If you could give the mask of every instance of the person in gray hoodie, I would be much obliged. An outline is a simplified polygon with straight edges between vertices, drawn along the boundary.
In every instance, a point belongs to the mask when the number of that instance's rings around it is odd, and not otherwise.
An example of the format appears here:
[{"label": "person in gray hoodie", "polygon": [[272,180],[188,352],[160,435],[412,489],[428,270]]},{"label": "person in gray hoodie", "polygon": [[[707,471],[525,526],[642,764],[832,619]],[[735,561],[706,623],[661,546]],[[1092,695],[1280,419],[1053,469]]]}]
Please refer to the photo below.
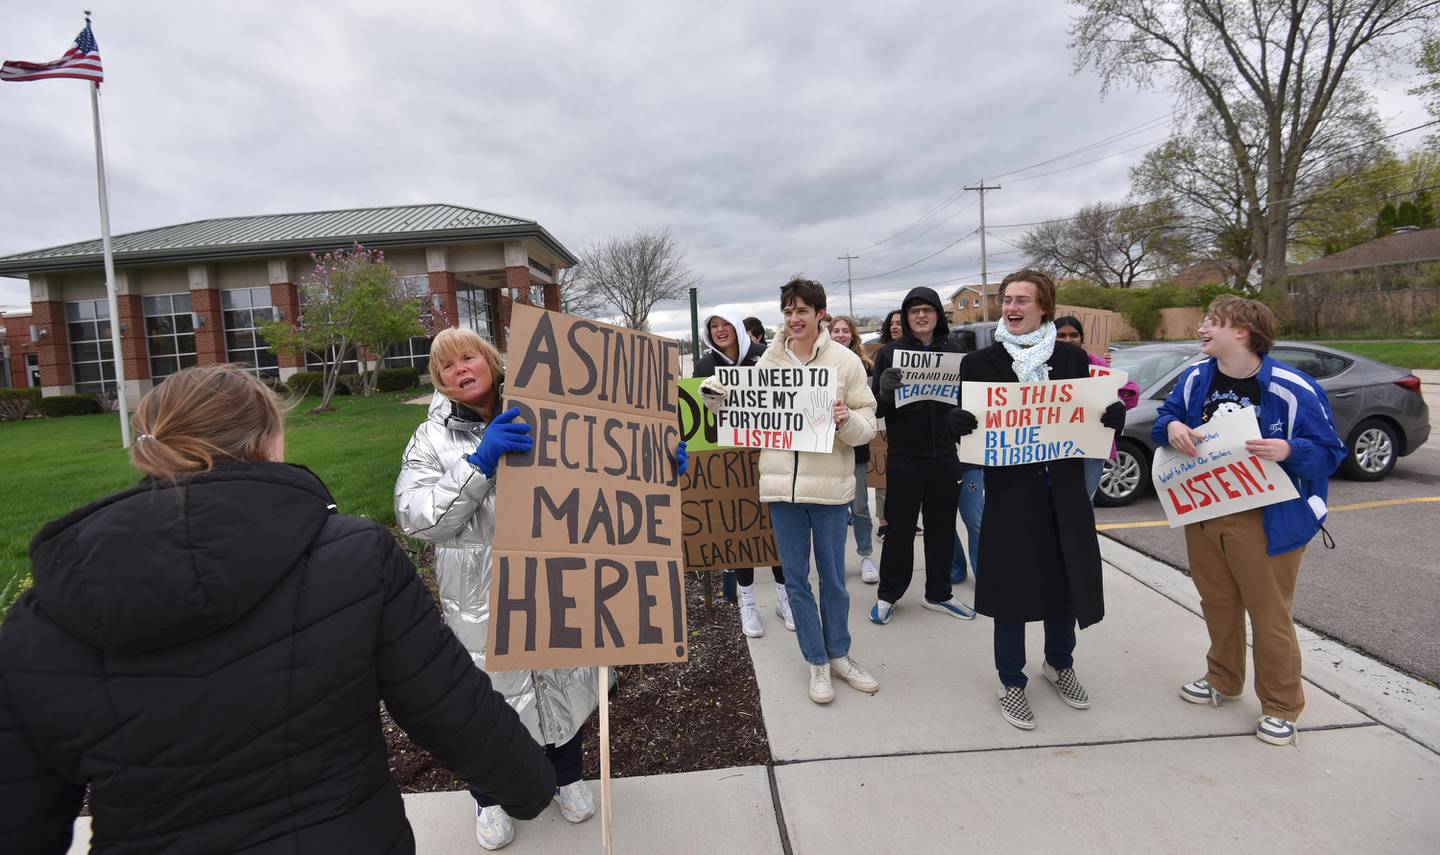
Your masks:
[{"label": "person in gray hoodie", "polygon": [[[708,350],[696,364],[693,377],[713,377],[718,366],[753,367],[766,349],[765,345],[754,343],[740,314],[736,309],[721,306],[714,309],[701,317],[701,342]],[[749,637],[763,637],[764,627],[754,590],[754,567],[745,567],[724,571],[735,574],[743,633]],[[776,591],[776,613],[788,630],[795,631],[795,626],[781,565],[773,565],[772,570]]]}]

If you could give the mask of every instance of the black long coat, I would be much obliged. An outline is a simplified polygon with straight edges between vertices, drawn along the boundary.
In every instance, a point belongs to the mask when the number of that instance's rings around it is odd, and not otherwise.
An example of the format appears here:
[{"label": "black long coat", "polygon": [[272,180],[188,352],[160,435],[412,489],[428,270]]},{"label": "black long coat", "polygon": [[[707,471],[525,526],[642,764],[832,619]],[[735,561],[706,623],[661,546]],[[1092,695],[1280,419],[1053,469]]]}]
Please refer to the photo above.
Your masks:
[{"label": "black long coat", "polygon": [[[977,576],[976,611],[996,619],[1011,621],[1034,621],[1061,616],[1072,607],[1082,628],[1101,621],[1104,610],[1101,564],[1092,505],[1085,489],[1082,460],[1072,459],[1048,463],[984,468],[985,502],[980,535],[980,565],[987,570]],[[961,381],[1018,382],[1008,352],[998,343],[967,355],[961,366]],[[1048,363],[1052,380],[1085,378],[1089,375],[1088,359],[1081,348],[1058,342]]]},{"label": "black long coat", "polygon": [[306,469],[277,463],[236,463],[195,476],[181,487],[146,484],[99,501],[46,526],[30,546],[35,586],[14,604],[0,632],[0,853],[64,853],[86,784],[90,783],[94,853],[159,853],[413,853],[414,843],[397,785],[390,774],[379,718],[380,701],[417,742],[518,817],[534,817],[552,800],[555,772],[513,711],[441,621],[429,593],[391,534],[377,523],[338,514],[325,486]]}]

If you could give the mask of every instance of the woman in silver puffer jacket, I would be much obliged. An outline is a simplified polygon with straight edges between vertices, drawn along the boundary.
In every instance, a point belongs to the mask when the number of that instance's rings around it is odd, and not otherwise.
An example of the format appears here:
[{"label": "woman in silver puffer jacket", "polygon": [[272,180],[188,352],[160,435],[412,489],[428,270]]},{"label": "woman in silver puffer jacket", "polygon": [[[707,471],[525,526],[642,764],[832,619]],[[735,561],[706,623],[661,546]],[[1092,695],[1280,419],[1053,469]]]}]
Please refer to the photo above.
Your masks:
[{"label": "woman in silver puffer jacket", "polygon": [[[501,453],[529,450],[528,426],[511,422],[512,414],[496,414],[500,403],[501,374],[499,353],[471,329],[446,329],[436,336],[431,346],[430,375],[436,391],[425,422],[418,426],[406,450],[395,490],[395,515],[405,534],[434,544],[436,573],[445,623],[468,650],[477,668],[485,668],[495,511],[495,467]],[[594,813],[593,797],[581,777],[581,727],[599,703],[598,668],[559,669],[488,672],[494,688],[502,693],[555,765],[559,787],[555,798],[567,820],[580,823]],[[513,840],[513,825],[503,809],[484,794],[471,790],[477,801],[477,838],[485,849],[498,849]]]}]

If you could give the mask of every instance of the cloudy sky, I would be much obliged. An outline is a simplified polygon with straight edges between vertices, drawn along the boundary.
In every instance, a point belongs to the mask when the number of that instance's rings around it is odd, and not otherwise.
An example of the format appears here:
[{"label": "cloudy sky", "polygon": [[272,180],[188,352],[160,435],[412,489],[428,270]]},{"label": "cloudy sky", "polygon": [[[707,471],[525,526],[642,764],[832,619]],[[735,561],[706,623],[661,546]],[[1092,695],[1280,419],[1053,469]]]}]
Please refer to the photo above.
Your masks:
[{"label": "cloudy sky", "polygon": [[[104,96],[113,231],[120,233],[209,217],[444,201],[537,220],[569,247],[640,227],[669,227],[702,281],[702,304],[735,303],[775,324],[775,290],[794,271],[831,283],[832,309],[846,309],[842,253],[855,253],[855,312],[883,313],[913,284],[933,284],[945,295],[980,271],[977,196],[960,189],[983,178],[1003,184],[987,201],[991,279],[1020,264],[1015,223],[1065,215],[1084,202],[1125,196],[1128,168],[1165,135],[1175,98],[1168,92],[1102,91],[1091,72],[1075,74],[1067,36],[1070,8],[1058,0],[1012,0],[1002,3],[666,2],[295,2],[197,3],[94,0],[95,29],[106,67]],[[0,86],[0,255],[96,237],[98,230],[88,94],[77,80]],[[83,22],[75,10],[23,0],[0,0],[0,58],[40,61],[62,54]],[[1421,123],[1425,113],[1399,82],[1377,88],[1380,112],[1393,131]],[[688,307],[670,303],[651,316],[657,333],[688,331]],[[0,305],[25,305],[29,300],[23,280],[0,279]],[[1110,142],[1064,159],[1042,163],[1109,138]]]}]

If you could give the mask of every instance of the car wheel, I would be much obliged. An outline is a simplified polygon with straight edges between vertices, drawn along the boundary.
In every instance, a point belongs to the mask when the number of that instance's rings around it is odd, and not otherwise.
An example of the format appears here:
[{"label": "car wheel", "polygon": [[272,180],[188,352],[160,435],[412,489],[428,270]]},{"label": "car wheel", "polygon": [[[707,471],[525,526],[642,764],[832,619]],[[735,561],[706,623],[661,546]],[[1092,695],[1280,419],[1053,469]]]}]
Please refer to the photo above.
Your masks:
[{"label": "car wheel", "polygon": [[1353,430],[1347,443],[1348,453],[1341,467],[1342,474],[1351,479],[1362,481],[1377,481],[1386,477],[1393,469],[1399,456],[1398,441],[1394,428],[1382,419],[1365,419]]},{"label": "car wheel", "polygon": [[1123,441],[1118,444],[1116,459],[1106,461],[1095,496],[1095,504],[1104,507],[1119,507],[1129,505],[1144,494],[1149,480],[1145,455],[1138,447],[1131,443]]}]

